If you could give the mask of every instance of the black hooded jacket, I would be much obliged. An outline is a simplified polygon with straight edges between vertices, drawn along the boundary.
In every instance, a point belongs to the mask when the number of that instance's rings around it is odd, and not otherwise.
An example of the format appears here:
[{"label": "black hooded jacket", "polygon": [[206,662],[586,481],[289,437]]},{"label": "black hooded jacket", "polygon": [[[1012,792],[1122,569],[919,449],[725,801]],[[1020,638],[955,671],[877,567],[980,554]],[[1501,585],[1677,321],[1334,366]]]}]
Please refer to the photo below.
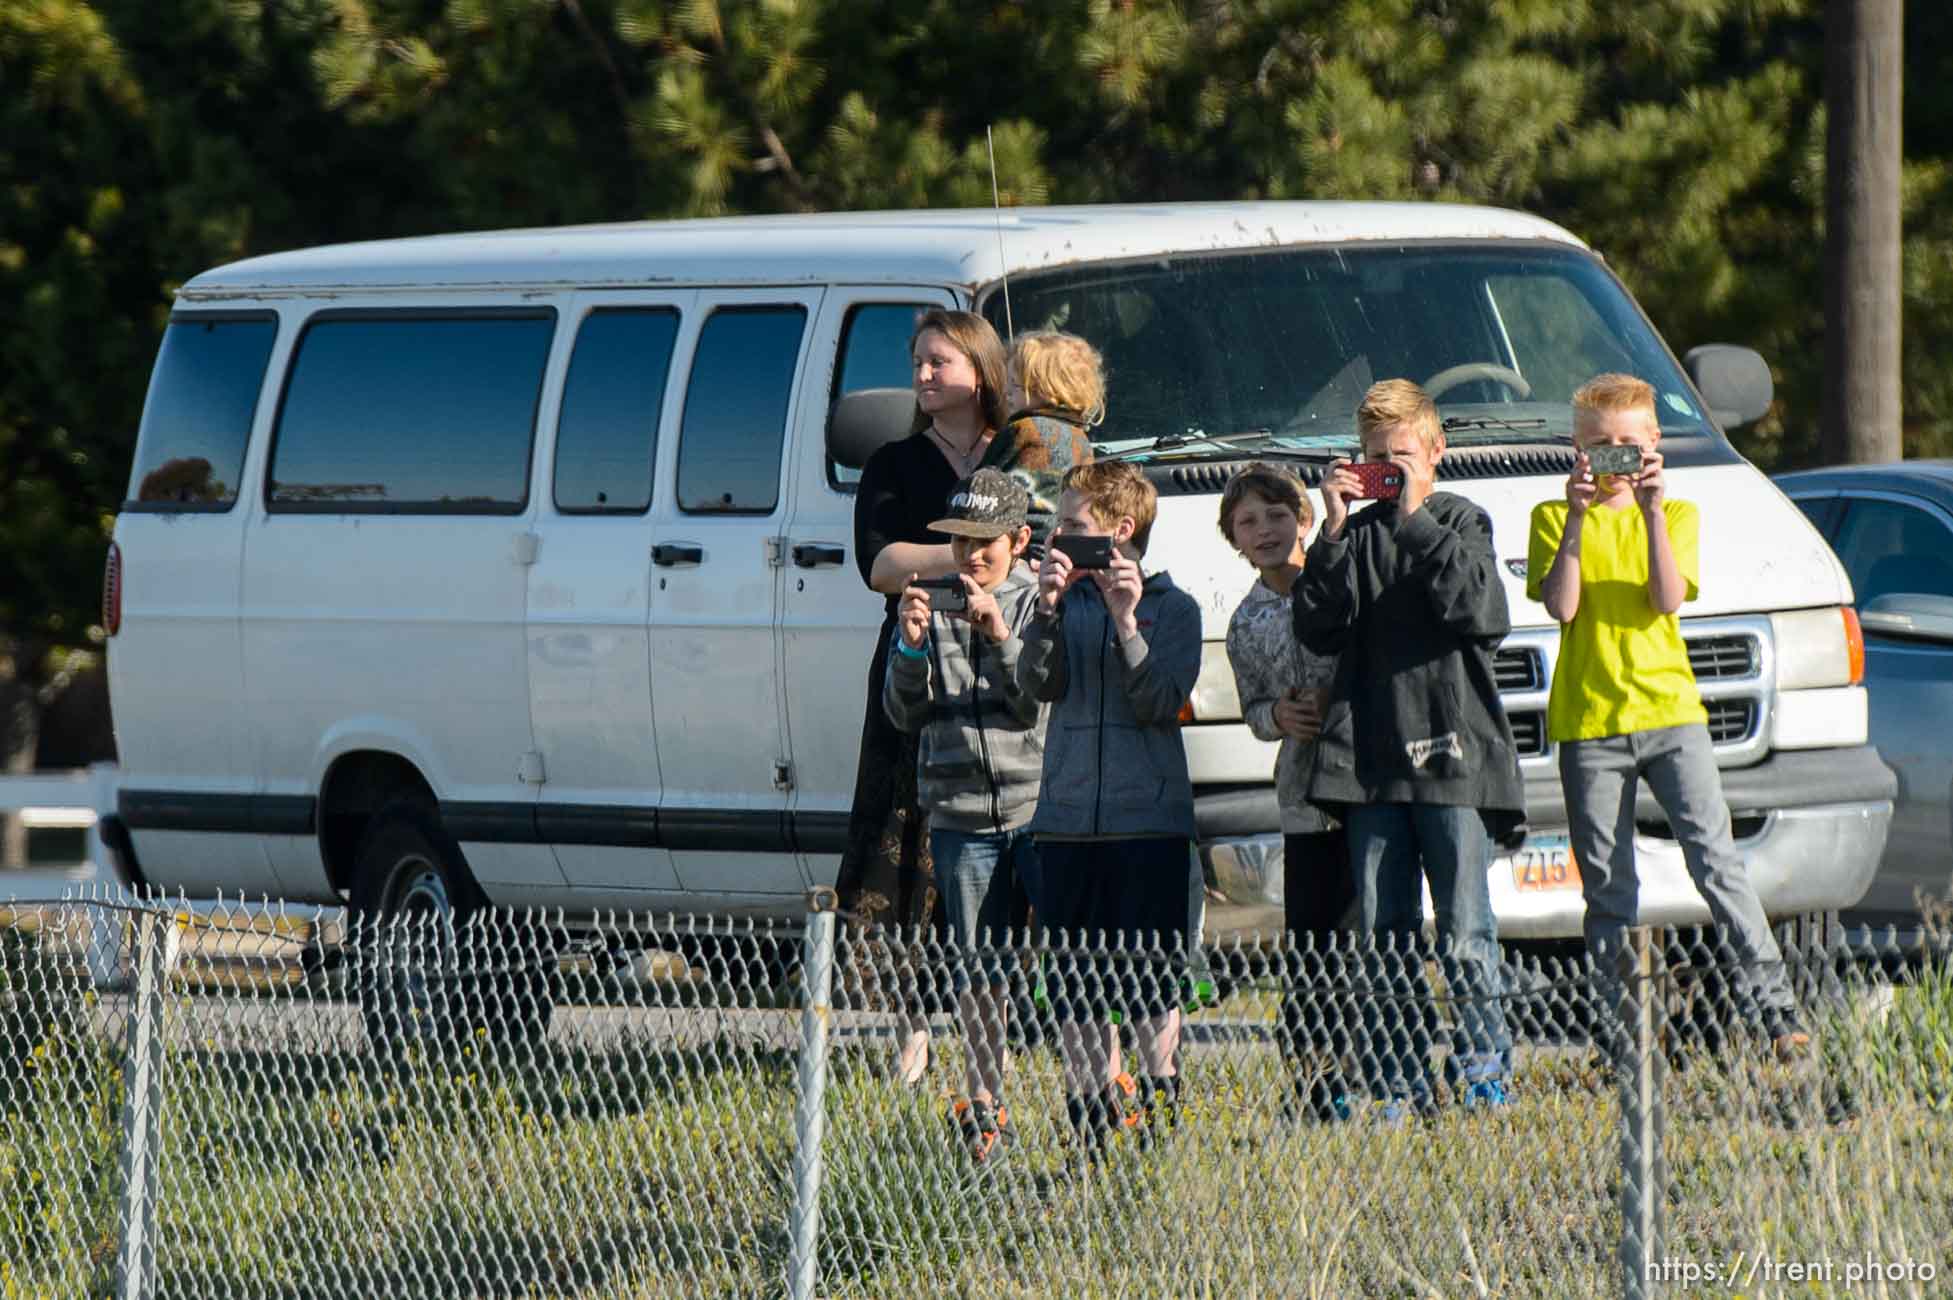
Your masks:
[{"label": "black hooded jacket", "polygon": [[1350,804],[1419,803],[1479,808],[1495,841],[1511,846],[1523,837],[1525,801],[1512,732],[1495,683],[1492,655],[1511,627],[1506,594],[1497,571],[1490,520],[1483,510],[1457,494],[1438,491],[1408,516],[1393,502],[1379,502],[1349,517],[1340,540],[1317,537],[1294,591],[1295,634],[1310,651],[1340,657],[1308,786],[1309,800],[1339,813]]}]

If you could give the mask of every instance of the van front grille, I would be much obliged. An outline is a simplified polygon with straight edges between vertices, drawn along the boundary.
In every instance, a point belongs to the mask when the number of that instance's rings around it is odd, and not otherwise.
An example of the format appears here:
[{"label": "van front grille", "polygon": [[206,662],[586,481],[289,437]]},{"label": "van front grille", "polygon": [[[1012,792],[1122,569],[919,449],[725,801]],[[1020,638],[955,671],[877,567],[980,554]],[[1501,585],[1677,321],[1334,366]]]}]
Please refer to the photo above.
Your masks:
[{"label": "van front grille", "polygon": [[[1752,699],[1717,699],[1705,701],[1710,736],[1715,745],[1737,744],[1752,737],[1757,723],[1757,702]],[[1540,757],[1546,753],[1545,720],[1543,712],[1532,710],[1510,712],[1508,716],[1513,731],[1517,756],[1523,759]]]},{"label": "van front grille", "polygon": [[1713,742],[1720,745],[1738,742],[1750,737],[1756,725],[1756,702],[1751,699],[1716,699],[1705,701],[1708,718],[1708,729]]},{"label": "van front grille", "polygon": [[[1219,494],[1232,476],[1256,462],[1244,459],[1231,460],[1184,463],[1147,463],[1140,467],[1159,494],[1167,496]],[[1308,488],[1317,486],[1325,471],[1325,466],[1306,463],[1289,463],[1283,467],[1296,475]]]},{"label": "van front grille", "polygon": [[1493,448],[1448,451],[1437,467],[1437,477],[1443,480],[1475,479],[1509,477],[1563,477],[1571,471],[1576,458],[1571,447],[1549,447]]},{"label": "van front grille", "polygon": [[1528,647],[1500,649],[1494,655],[1494,672],[1497,689],[1502,692],[1531,692],[1544,688],[1543,660],[1538,650]]},{"label": "van front grille", "polygon": [[1539,757],[1545,753],[1545,716],[1537,710],[1509,713],[1509,720],[1514,736],[1516,752],[1519,758]]},{"label": "van front grille", "polygon": [[1687,650],[1691,668],[1698,681],[1754,676],[1759,668],[1759,646],[1754,635],[1733,634],[1688,639]]}]

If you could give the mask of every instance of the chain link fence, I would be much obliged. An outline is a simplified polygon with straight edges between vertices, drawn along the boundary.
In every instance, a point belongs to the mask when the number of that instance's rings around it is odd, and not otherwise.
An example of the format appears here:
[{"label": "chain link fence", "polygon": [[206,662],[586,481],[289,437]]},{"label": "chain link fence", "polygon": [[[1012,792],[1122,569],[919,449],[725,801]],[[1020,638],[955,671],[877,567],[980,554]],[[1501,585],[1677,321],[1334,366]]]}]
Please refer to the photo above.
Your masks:
[{"label": "chain link fence", "polygon": [[[1707,936],[1639,931],[1613,970],[1580,956],[1506,955],[1493,993],[1423,946],[1395,952],[1346,935],[1325,946],[1121,947],[1021,935],[969,952],[924,935],[861,931],[824,909],[794,928],[679,918],[475,914],[462,922],[95,898],[0,913],[0,1297],[1112,1296],[1132,1292],[1188,1296],[1941,1295],[1953,1206],[1953,973],[1946,946],[1865,955],[1804,938],[1786,947],[1811,1044],[1793,1051],[1742,1002],[1735,967]],[[1494,1006],[1511,1042],[1488,1077],[1480,1035]],[[988,1085],[999,1102],[990,1114],[962,1103]]]}]

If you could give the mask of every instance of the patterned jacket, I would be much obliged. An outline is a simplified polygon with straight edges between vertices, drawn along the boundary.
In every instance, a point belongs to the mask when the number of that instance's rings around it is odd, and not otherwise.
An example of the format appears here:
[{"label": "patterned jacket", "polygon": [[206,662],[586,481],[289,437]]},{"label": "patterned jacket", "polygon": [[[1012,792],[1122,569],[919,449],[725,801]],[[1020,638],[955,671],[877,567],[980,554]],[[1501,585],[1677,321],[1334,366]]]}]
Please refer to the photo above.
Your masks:
[{"label": "patterned jacket", "polygon": [[1084,422],[1075,413],[1051,408],[1040,408],[1014,414],[1002,436],[995,438],[983,464],[1006,471],[1026,487],[1032,498],[1027,520],[1033,532],[1027,558],[1040,560],[1055,523],[1064,474],[1071,467],[1092,461],[1094,453]]},{"label": "patterned jacket", "polygon": [[1306,649],[1295,636],[1290,599],[1256,580],[1231,617],[1226,644],[1244,720],[1256,739],[1280,742],[1274,773],[1283,833],[1292,834],[1327,830],[1332,823],[1323,810],[1307,801],[1307,785],[1316,744],[1286,735],[1274,725],[1274,704],[1290,687],[1327,688],[1332,684],[1337,660]]}]

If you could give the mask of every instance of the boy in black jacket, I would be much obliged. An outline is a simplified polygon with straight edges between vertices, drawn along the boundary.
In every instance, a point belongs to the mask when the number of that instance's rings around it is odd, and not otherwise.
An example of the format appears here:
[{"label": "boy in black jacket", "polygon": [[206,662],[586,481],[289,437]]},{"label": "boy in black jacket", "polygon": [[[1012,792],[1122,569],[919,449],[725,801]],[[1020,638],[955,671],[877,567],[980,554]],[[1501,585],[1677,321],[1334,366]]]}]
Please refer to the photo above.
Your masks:
[{"label": "boy in black jacket", "polygon": [[1337,462],[1322,482],[1325,521],[1294,591],[1295,632],[1309,650],[1340,657],[1308,786],[1310,800],[1344,813],[1362,926],[1372,931],[1385,955],[1367,1006],[1368,1049],[1360,1054],[1389,1121],[1429,1108],[1434,1098],[1423,1032],[1420,871],[1430,882],[1445,977],[1458,1011],[1449,1067],[1467,1105],[1503,1105],[1510,1044],[1501,1005],[1500,960],[1487,876],[1491,838],[1506,839],[1523,827],[1524,801],[1511,731],[1495,685],[1491,656],[1511,626],[1486,514],[1463,497],[1434,490],[1435,470],[1446,446],[1434,403],[1416,383],[1394,379],[1373,385],[1356,413],[1365,461],[1393,463],[1402,474],[1401,494],[1351,516],[1349,502],[1363,493],[1349,462]]}]

